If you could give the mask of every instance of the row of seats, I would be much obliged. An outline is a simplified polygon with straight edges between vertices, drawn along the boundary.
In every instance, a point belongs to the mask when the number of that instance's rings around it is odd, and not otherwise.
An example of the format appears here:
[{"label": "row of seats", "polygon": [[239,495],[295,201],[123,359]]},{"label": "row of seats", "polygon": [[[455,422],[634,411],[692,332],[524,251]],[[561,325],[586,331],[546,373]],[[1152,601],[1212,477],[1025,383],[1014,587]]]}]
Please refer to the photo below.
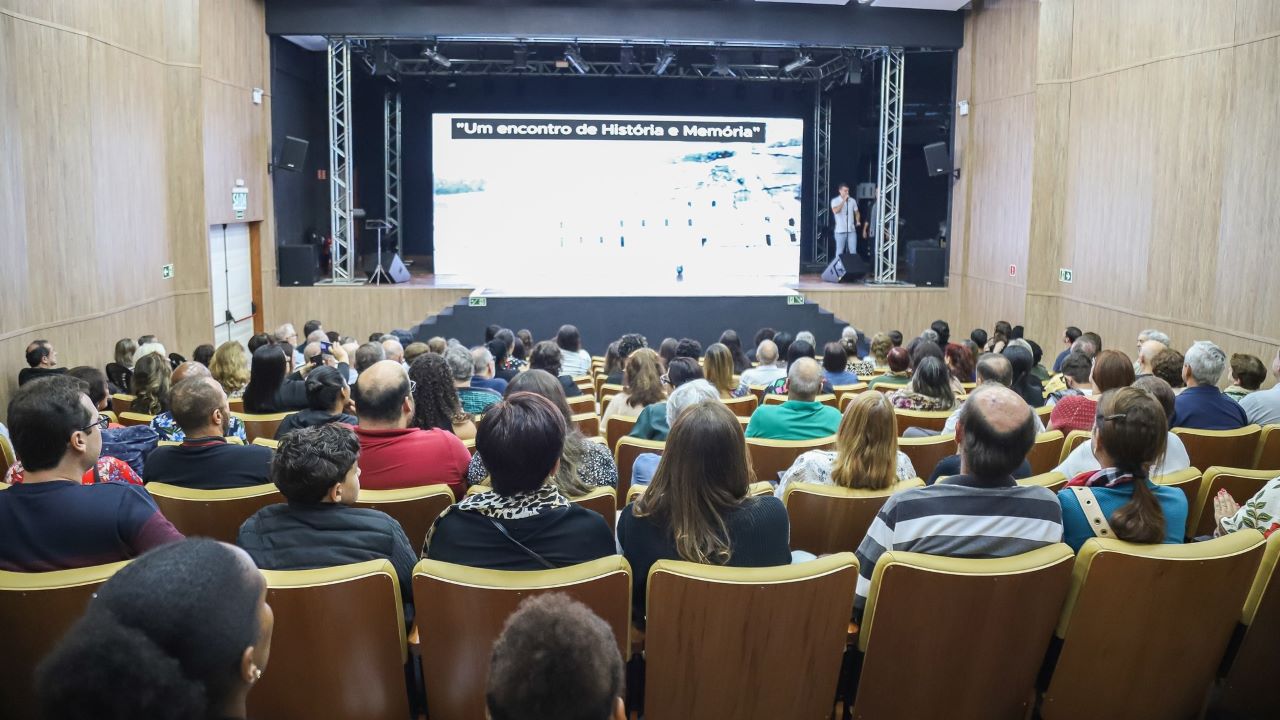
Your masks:
[{"label": "row of seats", "polygon": [[[424,559],[413,572],[416,624],[406,636],[396,572],[387,560],[306,571],[264,571],[275,618],[271,664],[248,698],[250,717],[403,720],[410,713],[403,665],[411,653],[419,654],[431,720],[482,719],[489,652],[507,617],[526,596],[554,591],[570,594],[610,623],[624,658],[643,652],[645,718],[733,717],[747,720],[830,716],[837,695],[848,693],[857,718],[1025,718],[1037,702],[1044,720],[1063,718],[1196,717],[1218,679],[1221,705],[1248,718],[1271,713],[1271,653],[1280,630],[1280,596],[1275,569],[1280,539],[1248,530],[1199,544],[1150,546],[1090,539],[1077,556],[1061,543],[1009,559],[957,559],[890,551],[878,561],[861,627],[848,625],[859,563],[847,552],[783,567],[740,569],[660,560],[645,579],[634,578],[625,558],[614,556],[562,569],[516,572],[481,570]],[[0,573],[0,621],[12,656],[24,658],[0,687],[0,705],[20,713],[31,708],[29,672],[82,610],[93,590],[121,566],[115,565],[38,574]],[[633,630],[631,583],[646,582],[648,611],[644,633]],[[852,653],[854,671],[841,678],[845,653]]]}]

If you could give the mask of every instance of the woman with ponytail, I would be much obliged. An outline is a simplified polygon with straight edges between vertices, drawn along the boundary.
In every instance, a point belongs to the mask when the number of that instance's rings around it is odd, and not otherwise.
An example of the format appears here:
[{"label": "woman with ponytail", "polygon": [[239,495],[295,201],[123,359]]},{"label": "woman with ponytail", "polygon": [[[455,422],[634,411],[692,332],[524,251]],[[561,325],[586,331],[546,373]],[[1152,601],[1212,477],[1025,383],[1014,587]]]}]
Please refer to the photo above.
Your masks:
[{"label": "woman with ponytail", "polygon": [[267,602],[265,581],[247,554],[237,547],[200,537],[170,544],[144,554],[117,572],[91,599],[85,612],[37,671],[37,690],[45,720],[118,720],[141,718],[156,720],[244,720],[248,693],[267,667],[274,617]]},{"label": "woman with ponytail", "polygon": [[1089,537],[1110,537],[1137,543],[1183,543],[1188,510],[1186,496],[1179,489],[1153,484],[1149,476],[1152,468],[1159,464],[1165,452],[1167,440],[1167,417],[1158,400],[1149,392],[1132,386],[1106,392],[1099,401],[1093,430],[1092,447],[1101,469],[1083,473],[1073,478],[1058,495],[1063,508],[1064,541],[1076,551]]}]

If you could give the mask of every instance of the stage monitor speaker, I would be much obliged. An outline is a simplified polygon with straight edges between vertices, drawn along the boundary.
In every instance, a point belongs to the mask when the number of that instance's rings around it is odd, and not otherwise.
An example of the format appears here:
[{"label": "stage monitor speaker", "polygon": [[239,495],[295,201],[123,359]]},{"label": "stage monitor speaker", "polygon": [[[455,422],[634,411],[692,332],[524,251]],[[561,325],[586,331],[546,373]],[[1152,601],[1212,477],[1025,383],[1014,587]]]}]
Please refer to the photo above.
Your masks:
[{"label": "stage monitor speaker", "polygon": [[379,268],[377,253],[366,256],[364,268],[371,284],[394,283],[406,283],[410,278],[409,272],[397,252],[385,251],[381,254],[381,268]]},{"label": "stage monitor speaker", "polygon": [[309,142],[306,140],[291,136],[286,136],[284,142],[277,167],[292,171],[301,171],[304,165]]},{"label": "stage monitor speaker", "polygon": [[918,286],[937,287],[943,286],[945,282],[946,249],[935,245],[914,245],[908,248],[908,263],[910,270],[909,281]]},{"label": "stage monitor speaker", "polygon": [[870,272],[870,268],[866,261],[856,254],[846,252],[830,263],[821,275],[822,281],[837,283],[851,283],[862,279]]},{"label": "stage monitor speaker", "polygon": [[928,169],[928,175],[933,177],[952,173],[953,169],[946,143],[938,142],[923,146],[923,150]]},{"label": "stage monitor speaker", "polygon": [[285,244],[278,247],[278,270],[280,283],[284,286],[309,286],[315,284],[319,268],[318,246],[309,244]]}]

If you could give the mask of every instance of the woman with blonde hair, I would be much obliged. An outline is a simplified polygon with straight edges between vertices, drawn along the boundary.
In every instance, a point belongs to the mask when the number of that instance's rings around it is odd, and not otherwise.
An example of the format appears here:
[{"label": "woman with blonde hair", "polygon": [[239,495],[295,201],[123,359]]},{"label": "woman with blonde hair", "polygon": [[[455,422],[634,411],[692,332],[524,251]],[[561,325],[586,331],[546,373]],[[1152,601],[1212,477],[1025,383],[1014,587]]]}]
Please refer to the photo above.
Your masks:
[{"label": "woman with blonde hair", "polygon": [[886,333],[881,332],[874,335],[870,344],[870,353],[867,359],[873,362],[875,368],[879,369],[888,367],[888,357],[889,353],[894,347],[891,337]]},{"label": "woman with blonde hair", "polygon": [[707,348],[704,354],[704,377],[719,392],[722,399],[731,399],[738,383],[734,380],[734,367],[732,354],[728,347],[720,343],[714,343]]},{"label": "woman with blonde hair", "polygon": [[152,415],[160,415],[168,410],[171,369],[168,359],[156,353],[149,353],[138,358],[135,364],[131,382],[131,391],[135,398],[131,406],[132,411]]},{"label": "woman with blonde hair", "polygon": [[798,482],[832,485],[854,489],[881,490],[889,488],[897,482],[915,477],[916,473],[909,458],[897,448],[898,429],[892,401],[884,393],[869,391],[858,394],[845,410],[837,432],[835,450],[814,450],[803,453],[784,474],[775,492],[776,497],[782,497],[789,483]]},{"label": "woman with blonde hair", "polygon": [[613,396],[602,415],[602,429],[606,424],[612,416],[637,417],[646,407],[663,401],[665,396],[661,380],[663,373],[662,360],[656,352],[648,348],[639,348],[629,354],[625,363],[623,379],[624,391]]},{"label": "woman with blonde hair", "polygon": [[[636,577],[647,577],[651,566],[660,559],[676,559],[698,563],[739,567],[760,567],[790,564],[789,523],[784,505],[775,497],[750,497],[749,485],[753,477],[748,460],[743,432],[737,418],[722,402],[704,401],[686,408],[674,422],[651,485],[637,500],[624,508],[618,520],[617,539]],[[645,617],[645,582],[633,583],[633,617],[640,621]]]},{"label": "woman with blonde hair", "polygon": [[249,381],[250,375],[249,356],[246,347],[238,341],[223,342],[216,350],[210,363],[209,368],[213,378],[219,382],[229,397],[240,397]]}]

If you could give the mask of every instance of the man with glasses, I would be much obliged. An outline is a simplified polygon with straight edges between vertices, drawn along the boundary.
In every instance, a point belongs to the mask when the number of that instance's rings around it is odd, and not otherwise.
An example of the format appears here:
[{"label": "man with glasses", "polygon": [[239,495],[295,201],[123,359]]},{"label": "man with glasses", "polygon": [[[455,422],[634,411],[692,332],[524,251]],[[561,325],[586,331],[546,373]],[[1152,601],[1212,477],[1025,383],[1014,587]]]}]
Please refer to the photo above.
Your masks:
[{"label": "man with glasses", "polygon": [[[450,432],[436,428],[422,429],[410,426],[414,416],[413,384],[402,365],[396,361],[386,360],[376,363],[360,374],[357,383],[356,413],[359,421],[356,431],[360,444],[361,487],[371,490],[393,489],[438,484],[448,484],[458,499],[465,491],[465,477],[470,455],[463,442]],[[470,372],[470,354],[463,350]]]},{"label": "man with glasses", "polygon": [[158,546],[183,537],[164,517],[148,494],[138,486],[121,483],[82,484],[82,476],[95,465],[101,450],[103,422],[86,393],[84,383],[73,378],[58,377],[33,380],[20,388],[7,408],[12,444],[24,464],[23,481],[0,494],[0,571],[38,572],[90,566],[129,559]]}]

